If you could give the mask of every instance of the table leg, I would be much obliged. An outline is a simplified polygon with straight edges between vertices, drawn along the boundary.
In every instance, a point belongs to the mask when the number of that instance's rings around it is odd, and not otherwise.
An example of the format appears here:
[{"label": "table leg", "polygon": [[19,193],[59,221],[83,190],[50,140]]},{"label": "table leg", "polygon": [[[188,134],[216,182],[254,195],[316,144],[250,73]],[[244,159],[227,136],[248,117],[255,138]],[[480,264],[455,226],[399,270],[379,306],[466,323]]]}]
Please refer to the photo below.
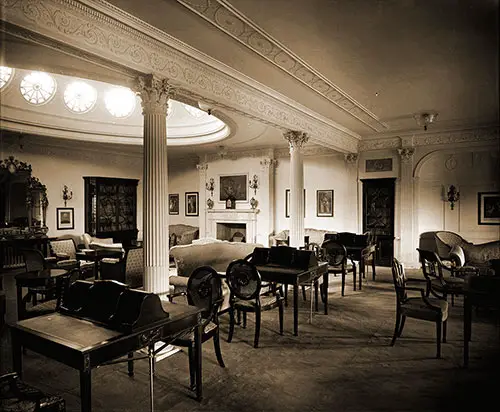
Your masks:
[{"label": "table leg", "polygon": [[294,303],[293,301],[294,319],[294,335],[298,337],[298,310],[299,290],[299,286],[296,284],[294,284],[293,287]]},{"label": "table leg", "polygon": [[201,340],[202,335],[202,331],[203,327],[199,324],[195,329],[195,346],[196,368],[196,400],[201,401],[203,397],[202,384],[202,338]]},{"label": "table leg", "polygon": [[11,338],[13,366],[14,371],[18,374],[19,378],[22,379],[23,371],[22,347],[22,346],[16,330],[11,328]]},{"label": "table leg", "polygon": [[375,254],[372,254],[372,279],[374,282],[376,277],[375,266]]},{"label": "table leg", "polygon": [[323,275],[323,285],[324,301],[323,299],[324,307],[324,314],[327,315],[328,315],[328,290],[329,274],[327,270]]},{"label": "table leg", "polygon": [[18,285],[16,285],[16,292],[17,298],[16,296],[17,302],[17,318],[18,320],[22,320],[23,318],[24,312],[22,296],[22,286]]},{"label": "table leg", "polygon": [[80,386],[81,408],[82,412],[91,412],[91,369],[85,370],[80,370]]},{"label": "table leg", "polygon": [[130,377],[134,376],[134,352],[129,352],[128,355],[128,374]]},{"label": "table leg", "polygon": [[150,344],[148,348],[149,371],[150,383],[150,411],[153,412],[154,410],[154,364],[155,360],[154,351],[154,344]]},{"label": "table leg", "polygon": [[469,299],[466,293],[464,296],[464,318],[463,323],[464,321],[463,329],[464,327],[463,334],[463,362],[464,368],[468,368],[469,354],[469,344],[471,332],[471,322],[472,308]]},{"label": "table leg", "polygon": [[318,283],[319,281],[317,277],[314,281],[314,288],[315,306],[315,311],[318,312],[319,310],[319,301],[318,303],[319,297],[319,293],[318,288],[319,290],[319,285]]}]

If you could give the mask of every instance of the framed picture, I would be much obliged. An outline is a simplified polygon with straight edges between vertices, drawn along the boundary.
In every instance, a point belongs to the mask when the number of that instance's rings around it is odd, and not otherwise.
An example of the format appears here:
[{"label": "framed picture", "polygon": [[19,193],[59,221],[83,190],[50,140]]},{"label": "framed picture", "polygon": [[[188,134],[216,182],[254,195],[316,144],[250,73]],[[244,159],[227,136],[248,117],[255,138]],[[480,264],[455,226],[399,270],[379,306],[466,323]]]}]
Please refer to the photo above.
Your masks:
[{"label": "framed picture", "polygon": [[247,201],[248,199],[247,190],[249,183],[248,177],[247,173],[242,175],[221,175],[219,185],[220,190],[219,193],[219,201],[224,202],[229,198],[233,198],[237,201]]},{"label": "framed picture", "polygon": [[172,215],[178,215],[179,213],[179,194],[169,194],[169,214]]},{"label": "framed picture", "polygon": [[197,192],[186,192],[185,195],[185,215],[188,216],[198,216],[199,214],[199,193]]},{"label": "framed picture", "polygon": [[478,225],[500,225],[500,192],[478,192]]},{"label": "framed picture", "polygon": [[334,211],[334,190],[317,190],[317,217],[333,217]]},{"label": "framed picture", "polygon": [[[285,217],[288,218],[290,217],[290,189],[286,189],[285,194]],[[306,190],[304,187],[304,201],[303,199],[304,207],[304,218],[306,214]]]},{"label": "framed picture", "polygon": [[59,230],[74,229],[74,208],[56,208],[56,212],[57,230]]}]

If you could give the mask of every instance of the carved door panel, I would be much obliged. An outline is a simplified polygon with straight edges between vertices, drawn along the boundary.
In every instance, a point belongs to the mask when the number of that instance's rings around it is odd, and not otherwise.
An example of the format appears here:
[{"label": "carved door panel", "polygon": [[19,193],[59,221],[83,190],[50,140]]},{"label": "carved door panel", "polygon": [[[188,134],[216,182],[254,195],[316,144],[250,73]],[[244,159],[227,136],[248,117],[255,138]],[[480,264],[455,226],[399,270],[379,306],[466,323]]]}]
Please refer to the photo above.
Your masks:
[{"label": "carved door panel", "polygon": [[362,179],[363,185],[363,232],[369,231],[376,237],[377,241],[376,264],[380,266],[391,266],[394,253],[394,216],[395,194],[395,178],[389,178],[387,179]]}]

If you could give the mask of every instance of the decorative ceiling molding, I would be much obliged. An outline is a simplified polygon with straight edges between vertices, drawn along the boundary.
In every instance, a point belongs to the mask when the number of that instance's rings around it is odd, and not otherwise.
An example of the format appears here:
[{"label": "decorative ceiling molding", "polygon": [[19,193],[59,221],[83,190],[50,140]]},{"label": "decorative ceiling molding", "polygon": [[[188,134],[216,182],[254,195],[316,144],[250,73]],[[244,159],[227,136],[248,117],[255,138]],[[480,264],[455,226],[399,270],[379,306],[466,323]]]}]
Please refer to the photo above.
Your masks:
[{"label": "decorative ceiling molding", "polygon": [[[3,29],[20,37],[29,33],[30,41],[36,39],[37,34],[64,43],[67,52],[71,49],[89,56],[94,55],[141,73],[152,73],[158,76],[168,78],[174,86],[207,98],[228,109],[244,113],[275,127],[303,131],[309,133],[313,142],[341,152],[356,152],[360,136],[227,66],[181,42],[148,24],[102,0],[47,0],[43,2],[35,2],[27,0],[0,0],[3,20],[11,24]],[[15,25],[22,29],[12,33]]]},{"label": "decorative ceiling molding", "polygon": [[371,139],[360,142],[359,152],[363,152],[372,150],[389,149],[399,148],[404,146],[408,146],[408,142],[411,140],[414,146],[443,145],[444,144],[471,143],[483,143],[500,140],[500,127],[489,127],[485,128],[471,129],[442,132],[428,133],[414,136],[412,140],[405,137],[394,137],[379,139]]},{"label": "decorative ceiling molding", "polygon": [[204,19],[272,64],[297,80],[342,110],[358,120],[373,130],[378,132],[388,129],[388,125],[378,119],[378,117],[339,88],[323,75],[236,9],[228,1],[222,0],[177,0],[177,2]]}]

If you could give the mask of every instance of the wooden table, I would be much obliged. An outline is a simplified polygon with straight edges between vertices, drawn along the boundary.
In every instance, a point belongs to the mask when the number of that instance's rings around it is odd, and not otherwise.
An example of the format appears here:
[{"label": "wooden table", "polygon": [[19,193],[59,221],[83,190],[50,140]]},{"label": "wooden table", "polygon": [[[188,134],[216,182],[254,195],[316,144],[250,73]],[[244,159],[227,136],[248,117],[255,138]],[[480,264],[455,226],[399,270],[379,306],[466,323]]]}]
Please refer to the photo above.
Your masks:
[{"label": "wooden table", "polygon": [[[255,265],[260,274],[263,281],[270,282],[274,282],[287,285],[293,285],[293,293],[294,331],[294,335],[298,337],[298,312],[299,290],[299,286],[308,282],[313,283],[322,276],[324,285],[328,285],[328,266],[327,262],[320,262],[318,266],[312,267],[306,270],[295,269],[273,264],[259,265]],[[325,293],[324,306],[325,315],[327,314],[328,298],[328,293]],[[318,300],[316,295],[316,310]]]},{"label": "wooden table", "polygon": [[15,371],[22,377],[22,349],[26,348],[58,361],[79,371],[80,377],[80,385],[81,407],[82,412],[91,411],[91,370],[99,366],[114,363],[121,357],[129,355],[124,361],[131,363],[133,359],[130,354],[134,351],[144,348],[149,348],[151,410],[153,410],[153,385],[154,343],[161,341],[170,341],[180,334],[191,330],[195,332],[196,383],[196,397],[198,401],[202,399],[202,368],[201,345],[200,309],[194,306],[162,302],[163,309],[170,314],[163,320],[149,325],[131,333],[126,333],[110,329],[86,320],[58,313],[19,321],[11,327],[13,362]]},{"label": "wooden table", "polygon": [[23,319],[25,310],[23,301],[22,290],[23,287],[30,288],[45,286],[54,281],[57,277],[68,273],[67,269],[47,269],[40,271],[32,271],[19,273],[15,276],[16,284],[16,291],[18,320]]}]

